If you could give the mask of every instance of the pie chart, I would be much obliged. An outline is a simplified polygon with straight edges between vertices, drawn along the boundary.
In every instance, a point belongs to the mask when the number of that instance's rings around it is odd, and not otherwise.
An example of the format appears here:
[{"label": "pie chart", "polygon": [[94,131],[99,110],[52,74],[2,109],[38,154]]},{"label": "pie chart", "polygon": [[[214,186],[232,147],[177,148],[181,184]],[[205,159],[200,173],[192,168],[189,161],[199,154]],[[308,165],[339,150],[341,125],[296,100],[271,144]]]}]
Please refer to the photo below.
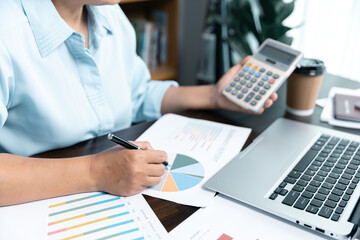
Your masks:
[{"label": "pie chart", "polygon": [[180,154],[168,154],[168,160],[170,168],[166,167],[166,172],[162,178],[160,184],[157,185],[150,188],[151,189],[163,192],[176,192],[186,190],[191,188],[199,184],[203,180],[204,176],[204,169],[201,163],[194,159],[188,156]]}]

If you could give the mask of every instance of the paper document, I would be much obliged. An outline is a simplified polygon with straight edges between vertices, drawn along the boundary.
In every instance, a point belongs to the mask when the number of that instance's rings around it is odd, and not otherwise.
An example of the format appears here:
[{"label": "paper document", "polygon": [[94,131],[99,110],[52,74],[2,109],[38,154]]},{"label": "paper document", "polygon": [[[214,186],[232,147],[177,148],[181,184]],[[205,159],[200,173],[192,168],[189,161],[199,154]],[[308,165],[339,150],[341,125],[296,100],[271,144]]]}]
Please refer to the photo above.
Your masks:
[{"label": "paper document", "polygon": [[325,107],[327,102],[327,98],[320,98],[322,99],[317,99],[316,101],[316,105],[317,105],[322,108],[324,108]]},{"label": "paper document", "polygon": [[110,239],[114,238],[127,239],[162,239],[167,236],[167,232],[151,209],[142,195],[137,195],[130,197],[121,197],[98,192],[89,193],[73,195],[49,200],[48,213],[47,232],[48,240],[63,239],[75,239],[79,237],[83,237],[87,239]]},{"label": "paper document", "polygon": [[185,117],[173,114],[167,114],[162,117],[140,136],[137,140],[142,141],[149,141],[154,149],[165,150],[168,154],[169,162],[172,166],[167,169],[160,184],[144,191],[143,193],[152,196],[176,202],[182,204],[197,206],[207,206],[214,196],[214,192],[202,188],[203,183],[212,175],[235,156],[239,152],[249,136],[251,129]]},{"label": "paper document", "polygon": [[30,240],[49,239],[47,240],[60,239],[149,239],[166,239],[168,233],[141,194],[130,197],[120,197],[97,192],[72,195],[13,206],[5,207],[0,207],[0,239],[13,240],[25,239]]},{"label": "paper document", "polygon": [[332,125],[341,127],[352,128],[360,129],[360,123],[351,121],[339,120],[334,117],[334,98],[335,94],[344,94],[358,96],[360,95],[360,89],[350,89],[344,88],[334,87],[330,90],[327,101],[321,115],[320,120],[326,122],[327,122]]},{"label": "paper document", "polygon": [[290,224],[250,208],[237,201],[233,200],[222,195],[217,195],[208,207],[200,209],[183,222],[169,233],[169,239],[178,240],[188,239],[189,240],[226,240],[237,239],[260,240],[307,240],[309,239],[316,240],[325,239],[314,233],[309,232]]},{"label": "paper document", "polygon": [[33,240],[46,239],[47,217],[47,210],[48,200],[39,201],[28,203],[5,207],[0,207],[0,240],[17,240],[22,239]]}]

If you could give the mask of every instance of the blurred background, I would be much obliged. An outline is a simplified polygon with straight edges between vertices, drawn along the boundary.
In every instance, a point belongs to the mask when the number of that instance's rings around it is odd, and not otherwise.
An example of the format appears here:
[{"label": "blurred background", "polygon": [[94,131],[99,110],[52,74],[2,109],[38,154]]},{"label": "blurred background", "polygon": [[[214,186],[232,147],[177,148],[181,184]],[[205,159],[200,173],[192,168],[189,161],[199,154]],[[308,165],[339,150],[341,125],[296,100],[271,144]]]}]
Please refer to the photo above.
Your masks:
[{"label": "blurred background", "polygon": [[[339,0],[319,0],[315,1],[305,0],[290,1],[274,0],[214,0],[203,4],[207,8],[206,16],[204,20],[203,37],[200,45],[203,49],[202,56],[198,56],[199,62],[190,63],[191,55],[194,51],[190,50],[191,46],[184,51],[188,51],[187,56],[183,56],[179,63],[184,62],[184,66],[193,64],[197,66],[197,74],[195,78],[201,82],[209,82],[216,81],[224,72],[218,68],[212,79],[210,71],[205,69],[201,72],[201,67],[204,62],[199,60],[209,58],[209,45],[203,44],[212,40],[205,40],[209,32],[215,33],[218,41],[225,42],[229,47],[231,60],[230,65],[234,64],[243,57],[255,51],[259,45],[267,36],[288,44],[304,53],[305,57],[322,59],[325,63],[328,72],[337,75],[355,80],[360,82],[360,45],[360,1],[354,0],[343,1]],[[226,61],[226,49],[220,49],[222,44],[217,44],[217,51],[223,52],[221,56],[217,55],[215,66],[223,66],[224,71],[230,66]],[[190,66],[181,71],[179,81],[185,84],[194,77],[181,72],[193,72]],[[219,33],[215,25],[222,23],[227,33]],[[194,8],[189,6],[189,2],[201,2],[195,1],[189,1],[185,3],[184,14],[186,17],[187,7]],[[184,34],[188,34],[185,29]]]},{"label": "blurred background", "polygon": [[231,66],[244,57],[252,54],[263,40],[269,37],[285,43],[303,52],[305,57],[323,59],[329,73],[355,80],[360,82],[360,49],[359,45],[360,39],[360,1],[356,0],[293,0],[148,0],[122,0],[120,5],[136,27],[138,39],[139,54],[146,58],[154,79],[158,80],[175,79],[182,85],[204,84],[215,83]]}]

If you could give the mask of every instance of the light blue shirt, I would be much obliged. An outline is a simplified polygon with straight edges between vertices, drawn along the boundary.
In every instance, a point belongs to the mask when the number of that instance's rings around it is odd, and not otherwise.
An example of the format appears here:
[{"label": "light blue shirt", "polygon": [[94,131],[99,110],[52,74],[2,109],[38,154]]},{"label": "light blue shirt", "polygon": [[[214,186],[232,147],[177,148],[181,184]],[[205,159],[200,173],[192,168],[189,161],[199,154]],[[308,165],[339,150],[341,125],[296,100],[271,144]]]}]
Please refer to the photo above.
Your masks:
[{"label": "light blue shirt", "polygon": [[136,44],[134,30],[119,6],[87,6],[90,35],[90,48],[85,50],[84,37],[70,28],[60,16],[50,0],[0,0],[0,151],[26,156],[56,148],[66,147],[91,138],[128,127],[134,122],[158,118],[161,114],[160,110],[163,97],[169,86],[178,86],[174,81],[151,81],[149,72],[145,64],[136,54]]}]

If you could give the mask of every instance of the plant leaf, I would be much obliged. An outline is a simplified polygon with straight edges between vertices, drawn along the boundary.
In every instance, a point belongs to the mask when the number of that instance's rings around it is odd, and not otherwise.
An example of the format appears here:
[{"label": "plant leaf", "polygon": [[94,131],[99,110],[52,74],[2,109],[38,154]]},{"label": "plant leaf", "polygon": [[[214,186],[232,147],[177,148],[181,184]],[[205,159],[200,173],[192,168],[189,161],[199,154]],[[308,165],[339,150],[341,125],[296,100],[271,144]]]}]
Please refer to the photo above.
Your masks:
[{"label": "plant leaf", "polygon": [[284,3],[280,6],[279,11],[275,19],[275,22],[282,23],[286,18],[290,16],[294,9],[295,5],[295,1],[293,0],[293,1],[288,3]]},{"label": "plant leaf", "polygon": [[273,22],[276,16],[275,5],[274,3],[279,0],[259,0],[261,10],[262,14],[261,14],[263,23],[264,22]]},{"label": "plant leaf", "polygon": [[276,40],[284,35],[285,35],[285,33],[291,29],[291,28],[284,26],[280,24],[275,24],[271,25],[267,25],[263,26],[264,37],[265,36],[272,38]]},{"label": "plant leaf", "polygon": [[291,45],[293,41],[293,37],[289,37],[289,36],[284,35],[279,38],[277,40],[290,46],[291,46]]}]

